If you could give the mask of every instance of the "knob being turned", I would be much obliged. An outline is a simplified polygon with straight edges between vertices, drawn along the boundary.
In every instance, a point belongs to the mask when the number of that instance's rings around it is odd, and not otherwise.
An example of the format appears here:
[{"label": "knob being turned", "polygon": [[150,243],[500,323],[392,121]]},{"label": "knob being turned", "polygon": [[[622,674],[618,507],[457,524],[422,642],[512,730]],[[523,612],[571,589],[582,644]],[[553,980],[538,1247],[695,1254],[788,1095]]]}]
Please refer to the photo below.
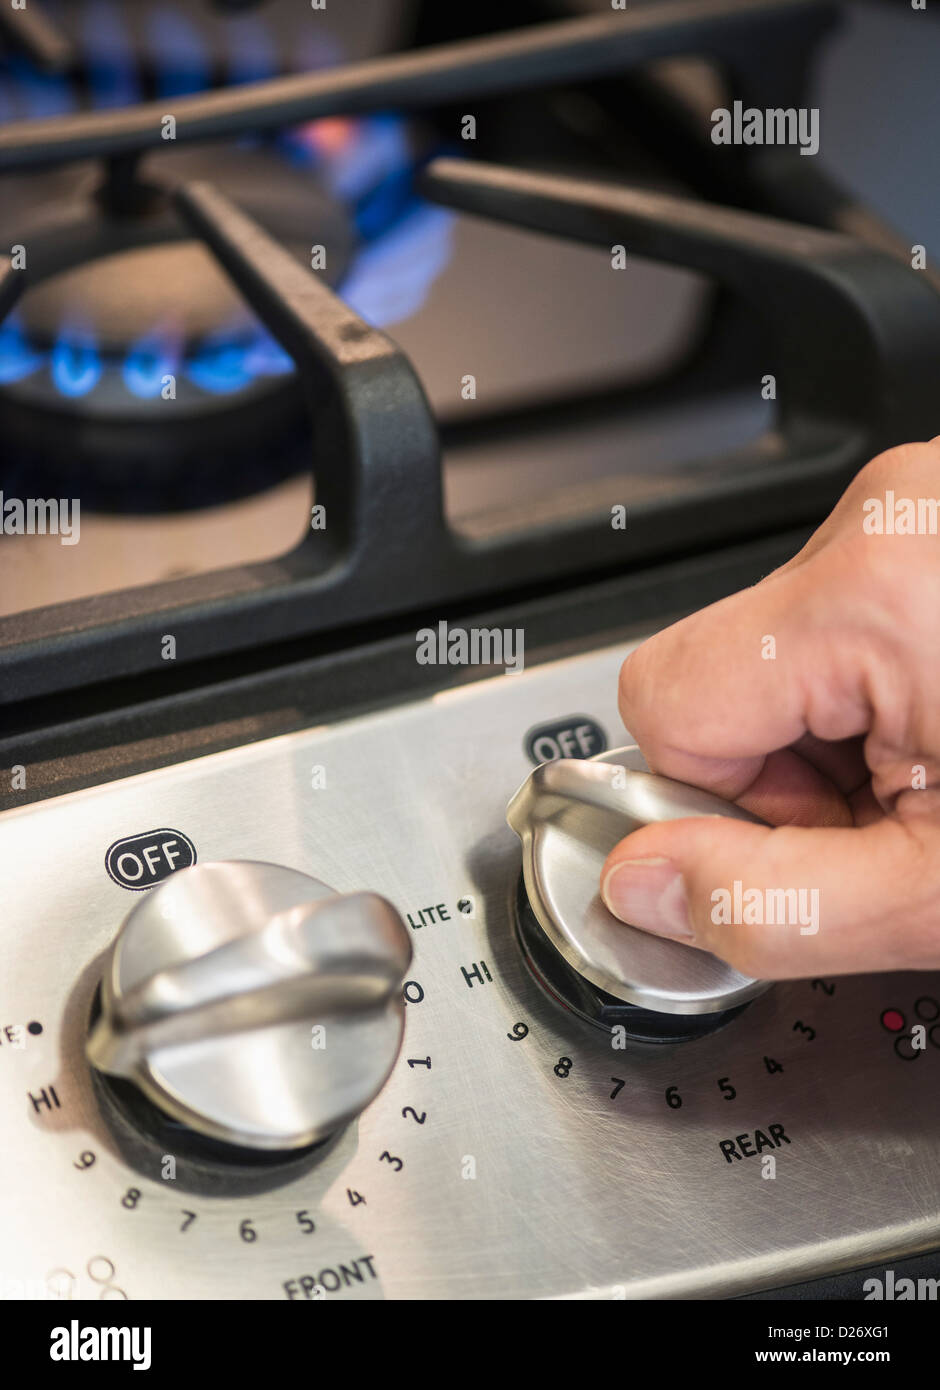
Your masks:
[{"label": "knob being turned", "polygon": [[522,841],[524,890],[517,923],[530,964],[556,997],[600,1027],[643,1022],[633,1035],[652,1041],[685,1039],[713,1029],[769,986],[749,978],[707,952],[640,931],[615,919],[599,896],[599,878],[606,856],[623,837],[644,824],[683,817],[720,815],[752,821],[757,819],[741,808],[696,788],[650,773],[637,747],[628,747],[585,760],[565,759],[543,764],[531,773],[508,805],[507,820]]}]

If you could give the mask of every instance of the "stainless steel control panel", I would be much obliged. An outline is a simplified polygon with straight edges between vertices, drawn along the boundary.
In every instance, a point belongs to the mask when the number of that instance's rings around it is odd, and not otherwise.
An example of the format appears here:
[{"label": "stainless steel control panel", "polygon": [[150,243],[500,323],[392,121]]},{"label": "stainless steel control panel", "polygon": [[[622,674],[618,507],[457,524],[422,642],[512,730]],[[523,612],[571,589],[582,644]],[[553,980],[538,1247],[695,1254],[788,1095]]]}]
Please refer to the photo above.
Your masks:
[{"label": "stainless steel control panel", "polygon": [[[0,1294],[4,1297],[269,1299],[631,1297],[717,1296],[775,1286],[940,1245],[940,974],[818,979],[772,986],[723,1028],[690,1042],[660,1045],[619,1040],[553,1003],[528,972],[513,927],[522,853],[505,819],[506,805],[533,766],[532,750],[597,752],[598,730],[612,747],[628,742],[614,704],[622,647],[477,682],[412,704],[232,750],[0,816],[0,1134]],[[203,1191],[182,1186],[171,1143],[136,1166],[123,1156],[84,1052],[99,985],[120,926],[142,894],[188,864],[242,860],[285,866],[346,893],[376,893],[398,910],[411,938],[402,1051],[378,1097],[300,1172],[287,1168],[262,1192],[205,1162]],[[285,1078],[250,1063],[245,1085],[275,1094]]]}]

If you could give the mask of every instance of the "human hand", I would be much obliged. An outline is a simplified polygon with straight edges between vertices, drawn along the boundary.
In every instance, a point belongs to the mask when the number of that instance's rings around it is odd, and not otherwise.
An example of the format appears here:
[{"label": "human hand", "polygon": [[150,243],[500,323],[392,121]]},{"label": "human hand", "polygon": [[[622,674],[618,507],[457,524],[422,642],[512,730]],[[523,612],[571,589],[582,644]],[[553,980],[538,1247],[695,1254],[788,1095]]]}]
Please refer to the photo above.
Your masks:
[{"label": "human hand", "polygon": [[[651,823],[616,845],[602,869],[602,896],[613,914],[643,929],[713,952],[754,978],[790,978],[832,973],[940,967],[940,510],[926,504],[940,497],[940,437],[930,442],[900,446],[877,457],[858,474],[829,517],[796,557],[752,588],[722,600],[653,636],[625,660],[620,679],[620,714],[655,772],[711,790],[765,819],[769,827],[718,817]],[[916,534],[877,532],[878,506],[901,526],[900,499],[911,499]]]}]

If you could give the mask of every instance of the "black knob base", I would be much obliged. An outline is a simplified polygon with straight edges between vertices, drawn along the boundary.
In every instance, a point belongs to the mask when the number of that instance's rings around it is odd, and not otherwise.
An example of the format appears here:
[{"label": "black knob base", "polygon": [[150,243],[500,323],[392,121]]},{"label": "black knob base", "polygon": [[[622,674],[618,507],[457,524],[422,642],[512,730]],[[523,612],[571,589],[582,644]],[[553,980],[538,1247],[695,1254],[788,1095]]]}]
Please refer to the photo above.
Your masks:
[{"label": "black knob base", "polygon": [[[155,1181],[163,1180],[176,1189],[200,1196],[228,1197],[247,1196],[270,1191],[305,1175],[332,1149],[343,1128],[313,1145],[291,1150],[258,1150],[226,1143],[201,1134],[158,1109],[133,1082],[89,1068],[98,1106],[123,1160],[142,1176]],[[100,991],[96,991],[89,1022],[93,1025],[100,1012]],[[169,1174],[167,1160],[174,1160]]]},{"label": "black knob base", "polygon": [[516,933],[526,965],[539,987],[557,1004],[605,1032],[622,1027],[627,1038],[642,1043],[665,1044],[691,1041],[717,1031],[736,1018],[748,1007],[750,1001],[720,1012],[692,1014],[668,1014],[640,1007],[616,998],[586,979],[564,959],[545,934],[530,905],[522,876],[519,878],[514,917]]}]

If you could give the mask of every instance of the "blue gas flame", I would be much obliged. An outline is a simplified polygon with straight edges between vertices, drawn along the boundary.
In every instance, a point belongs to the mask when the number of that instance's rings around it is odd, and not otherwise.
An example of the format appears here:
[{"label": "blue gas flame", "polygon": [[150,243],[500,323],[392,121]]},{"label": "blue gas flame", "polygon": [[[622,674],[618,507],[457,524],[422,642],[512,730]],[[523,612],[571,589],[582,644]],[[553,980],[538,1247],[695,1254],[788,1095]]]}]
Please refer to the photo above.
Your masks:
[{"label": "blue gas flame", "polygon": [[29,376],[43,365],[43,356],[32,348],[15,313],[11,313],[0,325],[0,385],[16,382]]},{"label": "blue gas flame", "polygon": [[185,374],[190,381],[211,394],[228,394],[243,389],[258,378],[284,375],[294,370],[294,362],[269,333],[260,325],[250,338],[234,336],[234,330],[219,330],[204,341],[198,350],[188,358],[184,366]]},{"label": "blue gas flame", "polygon": [[293,371],[295,364],[289,355],[271,335],[259,326],[259,331],[246,348],[246,364],[252,375],[264,377],[281,375]]},{"label": "blue gas flame", "polygon": [[157,72],[157,88],[160,96],[167,98],[199,92],[208,88],[211,78],[211,59],[207,47],[192,21],[175,7],[162,5],[149,11],[147,19],[147,38]]},{"label": "blue gas flame", "polygon": [[52,74],[40,72],[24,59],[14,56],[8,60],[9,84],[9,95],[0,87],[0,115],[5,119],[54,117],[71,113],[75,106],[75,94],[65,73]]},{"label": "blue gas flame", "polygon": [[50,369],[53,381],[62,395],[72,398],[86,396],[97,384],[103,371],[103,364],[94,333],[84,325],[73,324],[64,327],[53,347],[50,357]]},{"label": "blue gas flame", "polygon": [[340,288],[341,297],[363,318],[377,327],[387,327],[411,317],[423,306],[432,284],[451,258],[453,215],[444,209],[425,205],[416,205],[399,224],[361,252]]},{"label": "blue gas flame", "polygon": [[175,377],[179,370],[179,353],[175,336],[158,330],[137,340],[129,350],[122,365],[122,375],[126,388],[135,396],[142,399],[151,399],[159,395],[168,376]]},{"label": "blue gas flame", "polygon": [[275,75],[278,68],[278,55],[269,29],[259,15],[245,14],[232,17],[225,26],[229,49],[228,82],[238,84],[264,80]]},{"label": "blue gas flame", "polygon": [[204,391],[213,395],[230,394],[243,389],[254,379],[248,364],[245,346],[218,335],[210,339],[187,361],[186,376]]},{"label": "blue gas flame", "polygon": [[82,35],[90,86],[95,105],[102,108],[122,107],[142,100],[134,58],[133,44],[119,5],[113,0],[87,0],[82,9]]}]

